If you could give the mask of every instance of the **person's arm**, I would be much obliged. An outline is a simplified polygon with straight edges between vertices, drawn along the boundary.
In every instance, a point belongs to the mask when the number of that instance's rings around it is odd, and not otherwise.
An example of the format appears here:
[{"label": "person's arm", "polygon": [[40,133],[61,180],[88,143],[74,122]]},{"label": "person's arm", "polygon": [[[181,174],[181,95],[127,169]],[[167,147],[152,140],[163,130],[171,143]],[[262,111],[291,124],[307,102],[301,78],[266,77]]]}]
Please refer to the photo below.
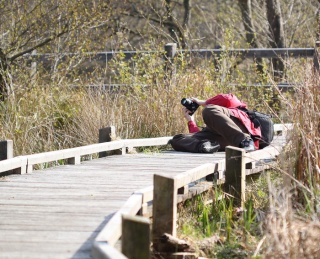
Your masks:
[{"label": "person's arm", "polygon": [[201,100],[197,98],[192,97],[191,100],[195,102],[199,105],[202,106],[206,106],[206,101],[205,100]]},{"label": "person's arm", "polygon": [[194,120],[194,116],[189,114],[191,112],[186,108],[184,106],[183,110],[184,116],[186,119],[188,123],[189,134],[190,133],[195,133],[200,131],[200,130],[196,124]]}]

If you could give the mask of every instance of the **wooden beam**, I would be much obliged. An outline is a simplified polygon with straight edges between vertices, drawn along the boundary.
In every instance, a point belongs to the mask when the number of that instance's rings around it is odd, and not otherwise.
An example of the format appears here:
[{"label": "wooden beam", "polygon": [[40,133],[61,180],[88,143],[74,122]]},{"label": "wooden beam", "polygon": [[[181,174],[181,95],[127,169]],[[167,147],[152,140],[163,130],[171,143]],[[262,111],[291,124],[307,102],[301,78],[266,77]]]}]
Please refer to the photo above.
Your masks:
[{"label": "wooden beam", "polygon": [[182,52],[191,53],[198,56],[203,57],[213,57],[221,55],[223,52],[231,56],[235,56],[237,55],[242,57],[251,58],[277,58],[290,57],[294,58],[303,57],[308,57],[312,58],[314,56],[315,48],[277,48],[261,49],[255,48],[257,49],[237,49],[223,50],[219,49],[189,50],[182,50]]},{"label": "wooden beam", "polygon": [[13,141],[11,140],[6,140],[4,141],[0,141],[0,161],[8,159],[13,158]]},{"label": "wooden beam", "polygon": [[[115,138],[116,134],[115,128],[114,126],[110,126],[105,128],[99,129],[99,143],[110,142]],[[99,158],[104,157],[105,157],[109,154],[105,151],[99,153]]]},{"label": "wooden beam", "polygon": [[176,236],[176,231],[177,209],[177,189],[173,178],[163,176],[155,174],[154,177],[154,183],[153,216],[153,234],[152,232],[153,246],[157,251],[160,247],[160,240],[161,236],[165,233]]},{"label": "wooden beam", "polygon": [[26,173],[27,163],[27,158],[23,156],[19,156],[6,160],[0,161],[0,174],[2,175],[6,175],[8,170],[9,172],[16,174],[24,174]]},{"label": "wooden beam", "polygon": [[150,241],[151,243],[150,234],[150,223],[149,219],[137,216],[123,215],[122,218],[122,244],[121,242],[122,249],[122,253],[126,256],[131,259],[139,259],[143,258],[147,259],[151,258],[150,247]]},{"label": "wooden beam", "polygon": [[225,164],[226,162],[225,183],[225,189],[227,193],[231,194],[234,198],[234,205],[243,207],[245,200],[245,187],[246,181],[245,157],[244,157],[246,153],[244,149],[234,147],[230,146],[226,146],[226,157]]}]

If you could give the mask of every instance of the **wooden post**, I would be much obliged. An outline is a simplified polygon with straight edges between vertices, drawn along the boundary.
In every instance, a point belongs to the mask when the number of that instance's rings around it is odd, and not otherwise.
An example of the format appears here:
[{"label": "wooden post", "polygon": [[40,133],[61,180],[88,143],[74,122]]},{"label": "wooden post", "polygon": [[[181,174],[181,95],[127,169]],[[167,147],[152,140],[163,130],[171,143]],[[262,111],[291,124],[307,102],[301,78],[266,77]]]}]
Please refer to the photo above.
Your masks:
[{"label": "wooden post", "polygon": [[140,259],[142,258],[147,259],[151,258],[150,247],[150,223],[149,219],[137,216],[123,215],[122,218],[122,253],[126,256],[131,259]]},{"label": "wooden post", "polygon": [[313,61],[314,63],[314,72],[315,72],[319,73],[320,71],[320,67],[319,63],[320,57],[320,40],[317,40],[316,43],[315,48]]},{"label": "wooden post", "polygon": [[4,141],[0,141],[0,161],[8,159],[13,158],[13,141],[11,140],[6,140]]},{"label": "wooden post", "polygon": [[171,79],[172,84],[175,85],[175,76],[176,72],[174,62],[174,58],[176,54],[177,44],[175,43],[169,43],[165,45],[165,76],[169,81],[169,83]]},{"label": "wooden post", "polygon": [[154,174],[154,185],[153,208],[153,231],[152,236],[153,242],[153,246],[156,250],[160,251],[160,237],[165,233],[176,236],[177,205],[177,192],[174,179],[167,177]]},{"label": "wooden post", "polygon": [[225,178],[225,186],[226,192],[234,196],[234,201],[235,205],[243,207],[245,200],[245,189],[246,179],[245,166],[245,151],[244,149],[228,146],[226,149],[226,162],[225,169],[226,167]]},{"label": "wooden post", "polygon": [[[13,141],[11,140],[6,140],[4,141],[0,141],[0,161],[8,159],[13,158]],[[2,174],[0,175],[8,175],[13,173],[17,173],[21,172],[21,169],[17,170],[12,170],[0,173]]]},{"label": "wooden post", "polygon": [[[99,129],[99,143],[109,142],[114,138],[116,134],[115,132],[115,128],[114,126],[110,126],[105,128]],[[105,151],[99,153],[99,158],[104,157],[105,157],[109,154]]]},{"label": "wooden post", "polygon": [[31,79],[35,84],[37,77],[36,79],[37,71],[37,65],[36,58],[37,50],[33,50],[31,54],[32,54],[31,59],[32,57],[31,68]]},{"label": "wooden post", "polygon": [[69,158],[67,159],[67,163],[73,165],[77,165],[81,163],[81,157],[79,156],[74,156],[76,157]]}]

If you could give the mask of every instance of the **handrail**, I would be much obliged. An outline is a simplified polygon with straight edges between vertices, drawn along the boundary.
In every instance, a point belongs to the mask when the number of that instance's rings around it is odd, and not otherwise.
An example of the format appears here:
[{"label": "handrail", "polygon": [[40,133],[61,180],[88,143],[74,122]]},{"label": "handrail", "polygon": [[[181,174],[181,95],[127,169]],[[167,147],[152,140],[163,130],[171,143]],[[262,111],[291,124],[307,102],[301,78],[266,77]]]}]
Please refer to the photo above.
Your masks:
[{"label": "handrail", "polygon": [[[13,170],[17,173],[23,174],[32,172],[33,168],[33,165],[66,159],[70,159],[69,162],[71,164],[79,164],[81,156],[88,155],[105,151],[110,151],[120,149],[122,149],[123,155],[126,148],[147,146],[151,146],[166,145],[172,137],[168,136],[168,137],[151,138],[139,139],[133,139],[119,140],[115,141],[89,145],[80,147],[66,149],[47,152],[29,155],[21,156],[0,161],[0,173],[9,171]],[[286,131],[292,129],[292,124],[275,124],[274,127],[275,132],[280,131]]]},{"label": "handrail", "polygon": [[33,169],[33,165],[66,159],[72,159],[75,161],[68,163],[76,164],[80,163],[81,156],[88,155],[105,151],[109,151],[121,149],[124,150],[127,148],[136,147],[147,146],[151,146],[166,145],[172,137],[160,137],[158,138],[134,139],[119,140],[115,141],[89,145],[80,147],[66,149],[47,152],[29,155],[21,156],[0,161],[0,174],[7,171],[12,170],[19,169],[18,171],[23,174],[24,173],[30,173]]}]

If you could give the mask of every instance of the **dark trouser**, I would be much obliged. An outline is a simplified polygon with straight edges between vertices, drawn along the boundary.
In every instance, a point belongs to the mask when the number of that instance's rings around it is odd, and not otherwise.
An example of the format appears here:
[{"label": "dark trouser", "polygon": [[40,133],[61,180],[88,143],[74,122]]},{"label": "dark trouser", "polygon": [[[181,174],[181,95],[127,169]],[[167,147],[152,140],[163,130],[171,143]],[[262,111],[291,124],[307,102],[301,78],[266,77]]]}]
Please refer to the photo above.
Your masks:
[{"label": "dark trouser", "polygon": [[225,147],[229,145],[239,147],[241,141],[247,137],[249,137],[248,131],[239,119],[230,115],[230,111],[227,108],[215,105],[209,105],[204,109],[202,113],[204,121],[206,125],[204,129],[197,133],[181,134],[175,135],[171,141],[171,145],[176,151],[180,151],[198,153],[200,148],[201,144],[207,141],[214,142],[218,142],[220,146],[220,151],[224,151]]}]

